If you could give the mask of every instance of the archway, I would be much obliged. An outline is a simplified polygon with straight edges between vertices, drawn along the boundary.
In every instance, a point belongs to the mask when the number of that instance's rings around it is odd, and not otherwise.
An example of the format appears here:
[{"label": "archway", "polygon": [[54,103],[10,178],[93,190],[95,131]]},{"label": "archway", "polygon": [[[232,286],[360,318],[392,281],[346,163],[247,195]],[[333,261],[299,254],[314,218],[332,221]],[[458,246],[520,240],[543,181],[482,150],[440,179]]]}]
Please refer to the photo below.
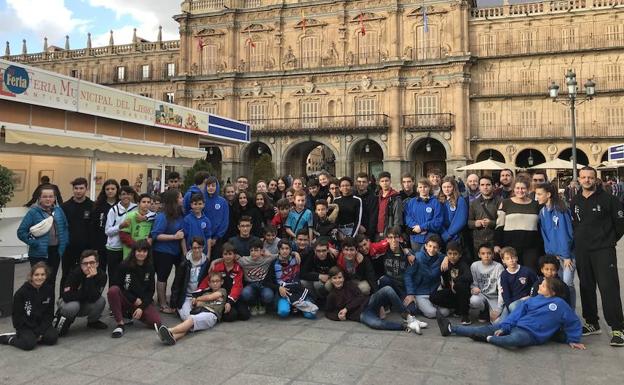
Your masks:
[{"label": "archway", "polygon": [[479,154],[476,159],[476,162],[479,162],[491,159],[499,162],[506,163],[506,161],[504,155],[500,152],[496,150],[492,149],[486,149],[479,153]]},{"label": "archway", "polygon": [[607,162],[608,160],[608,151],[605,151],[602,156],[600,161],[601,163],[603,162]]},{"label": "archway", "polygon": [[[248,145],[244,152],[243,161],[243,170],[244,174],[248,177],[250,181],[254,181],[257,178],[252,174],[257,162],[262,158],[266,159],[267,154],[270,158],[271,163],[272,161],[272,153],[270,148],[265,143],[259,142],[253,142]],[[262,177],[267,177],[266,175]]]},{"label": "archway", "polygon": [[434,170],[440,171],[442,175],[446,175],[446,163],[447,153],[443,144],[436,139],[428,137],[420,140],[420,141],[413,145],[410,156],[412,163],[412,171],[414,176],[418,178],[426,176],[429,171]]},{"label": "archway", "polygon": [[546,157],[538,150],[529,148],[523,150],[519,152],[517,156],[516,155],[515,165],[520,168],[527,168],[535,166],[546,162]]},{"label": "archway", "polygon": [[[576,152],[577,154],[577,164],[586,165],[584,166],[589,165],[589,159],[587,155],[581,150],[577,148]],[[562,151],[558,156],[559,159],[568,160],[568,161],[572,161],[572,148],[567,148]]]},{"label": "archway", "polygon": [[352,147],[351,152],[349,169],[350,175],[354,176],[361,172],[365,172],[370,176],[378,177],[379,173],[383,171],[383,162],[384,156],[382,147],[376,142],[370,139],[366,139],[356,143]]},{"label": "archway", "polygon": [[217,146],[212,145],[206,147],[206,153],[207,151],[206,160],[209,163],[219,180],[222,172],[222,166],[221,168],[223,158],[221,148]]},{"label": "archway", "polygon": [[316,175],[323,170],[328,171],[331,175],[335,175],[335,166],[336,156],[332,150],[326,145],[318,141],[310,140],[293,145],[285,154],[282,161],[283,175],[302,176]]}]

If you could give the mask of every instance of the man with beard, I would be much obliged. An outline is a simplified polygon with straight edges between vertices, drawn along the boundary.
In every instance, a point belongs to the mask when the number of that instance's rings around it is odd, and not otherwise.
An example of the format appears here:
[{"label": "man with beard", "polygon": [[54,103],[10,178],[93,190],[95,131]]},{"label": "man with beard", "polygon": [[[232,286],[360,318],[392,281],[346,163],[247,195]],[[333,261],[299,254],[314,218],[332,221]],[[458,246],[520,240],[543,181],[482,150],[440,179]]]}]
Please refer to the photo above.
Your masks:
[{"label": "man with beard", "polygon": [[506,199],[510,198],[513,194],[513,182],[514,180],[513,175],[513,171],[510,169],[503,169],[500,174],[500,186],[494,194],[502,199]]},{"label": "man with beard", "polygon": [[361,172],[356,175],[356,196],[362,200],[362,225],[365,229],[365,232],[369,238],[373,238],[375,233],[377,218],[378,205],[377,198],[371,191],[369,188],[369,179],[367,173]]},{"label": "man with beard", "polygon": [[473,232],[473,244],[476,246],[473,250],[475,256],[479,254],[478,249],[479,245],[488,244],[493,244],[497,218],[497,211],[501,201],[501,197],[493,195],[493,186],[491,177],[487,176],[482,176],[479,182],[481,196],[475,200],[470,204],[469,211],[468,226]]}]

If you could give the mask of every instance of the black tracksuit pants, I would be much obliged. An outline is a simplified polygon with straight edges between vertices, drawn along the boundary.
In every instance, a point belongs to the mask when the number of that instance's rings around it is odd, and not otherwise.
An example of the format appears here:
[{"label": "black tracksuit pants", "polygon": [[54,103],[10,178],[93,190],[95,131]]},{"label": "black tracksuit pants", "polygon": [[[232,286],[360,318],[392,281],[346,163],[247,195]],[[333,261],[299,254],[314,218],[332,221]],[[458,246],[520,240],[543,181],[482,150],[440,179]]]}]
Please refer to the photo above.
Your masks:
[{"label": "black tracksuit pants", "polygon": [[455,309],[455,312],[460,315],[468,315],[469,313],[470,287],[464,287],[459,285],[455,287],[455,294],[449,289],[445,288],[435,292],[430,295],[430,300],[434,305],[450,309]]},{"label": "black tracksuit pants", "polygon": [[32,350],[39,343],[50,345],[55,345],[58,339],[57,331],[54,327],[50,326],[41,336],[41,340],[39,341],[39,337],[33,330],[29,329],[21,329],[16,331],[16,337],[11,341],[11,345],[23,350]]},{"label": "black tracksuit pants", "polygon": [[577,271],[580,282],[580,292],[583,316],[586,321],[593,324],[598,323],[599,318],[598,316],[596,286],[597,284],[601,295],[604,318],[609,326],[613,329],[618,330],[624,330],[624,319],[620,294],[620,287],[617,266],[616,249],[611,247],[603,249],[591,251],[576,250],[576,255]]}]

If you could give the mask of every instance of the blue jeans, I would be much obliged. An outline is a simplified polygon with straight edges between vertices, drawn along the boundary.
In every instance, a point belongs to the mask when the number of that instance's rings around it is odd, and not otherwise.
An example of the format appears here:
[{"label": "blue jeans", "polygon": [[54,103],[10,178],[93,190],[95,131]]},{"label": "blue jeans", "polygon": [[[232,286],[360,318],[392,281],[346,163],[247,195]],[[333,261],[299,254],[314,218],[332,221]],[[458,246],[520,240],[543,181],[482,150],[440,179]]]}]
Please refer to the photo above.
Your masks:
[{"label": "blue jeans", "polygon": [[[390,287],[400,298],[402,301],[406,297],[406,293],[404,289],[398,285],[393,279],[386,275],[383,275],[378,281],[378,285],[379,289],[386,287]],[[411,302],[407,307],[405,311],[412,315],[416,315],[418,310],[415,302]]]},{"label": "blue jeans", "polygon": [[494,333],[498,329],[497,325],[487,325],[475,327],[467,326],[457,325],[451,327],[451,331],[455,334],[461,336],[469,336],[473,335],[486,336],[491,336],[488,342],[494,345],[502,347],[522,347],[534,345],[537,345],[537,343],[532,335],[528,331],[516,327],[512,328],[509,334],[499,336],[495,336]]},{"label": "blue jeans", "polygon": [[574,279],[576,267],[575,261],[574,262],[571,269],[564,268],[563,263],[563,259],[560,259],[560,268],[558,272],[558,275],[563,282],[568,286],[569,292],[569,304],[572,309],[575,309],[576,305],[576,291],[574,285]]},{"label": "blue jeans", "polygon": [[500,316],[492,323],[494,324],[499,324],[505,320],[518,306],[522,304],[523,299],[518,299],[507,306],[503,306],[501,312]]},{"label": "blue jeans", "polygon": [[403,330],[404,326],[401,324],[393,321],[383,320],[379,318],[379,309],[383,306],[387,306],[391,305],[394,309],[402,313],[406,311],[406,310],[401,299],[393,289],[389,286],[385,286],[372,295],[370,296],[368,304],[360,316],[360,322],[368,326],[373,329],[384,330]]},{"label": "blue jeans", "polygon": [[242,300],[249,304],[255,304],[259,299],[262,304],[266,306],[271,304],[274,299],[274,295],[273,291],[269,288],[263,286],[262,282],[252,282],[243,288],[241,295]]}]

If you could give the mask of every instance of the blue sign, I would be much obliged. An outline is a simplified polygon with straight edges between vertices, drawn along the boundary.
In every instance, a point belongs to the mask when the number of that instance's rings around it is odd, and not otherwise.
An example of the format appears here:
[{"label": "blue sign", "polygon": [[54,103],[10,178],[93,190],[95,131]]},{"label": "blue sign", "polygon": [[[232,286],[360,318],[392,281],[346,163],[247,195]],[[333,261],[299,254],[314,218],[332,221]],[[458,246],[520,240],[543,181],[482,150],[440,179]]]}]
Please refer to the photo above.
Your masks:
[{"label": "blue sign", "polygon": [[251,129],[249,124],[234,120],[210,114],[208,118],[208,133],[219,138],[248,143],[251,137]]},{"label": "blue sign", "polygon": [[13,93],[18,94],[22,94],[28,89],[29,85],[29,77],[28,72],[23,68],[12,65],[7,67],[4,73],[3,81],[7,89]]},{"label": "blue sign", "polygon": [[622,145],[611,146],[609,147],[608,152],[608,157],[609,161],[616,160],[624,160],[624,144],[620,144]]}]

